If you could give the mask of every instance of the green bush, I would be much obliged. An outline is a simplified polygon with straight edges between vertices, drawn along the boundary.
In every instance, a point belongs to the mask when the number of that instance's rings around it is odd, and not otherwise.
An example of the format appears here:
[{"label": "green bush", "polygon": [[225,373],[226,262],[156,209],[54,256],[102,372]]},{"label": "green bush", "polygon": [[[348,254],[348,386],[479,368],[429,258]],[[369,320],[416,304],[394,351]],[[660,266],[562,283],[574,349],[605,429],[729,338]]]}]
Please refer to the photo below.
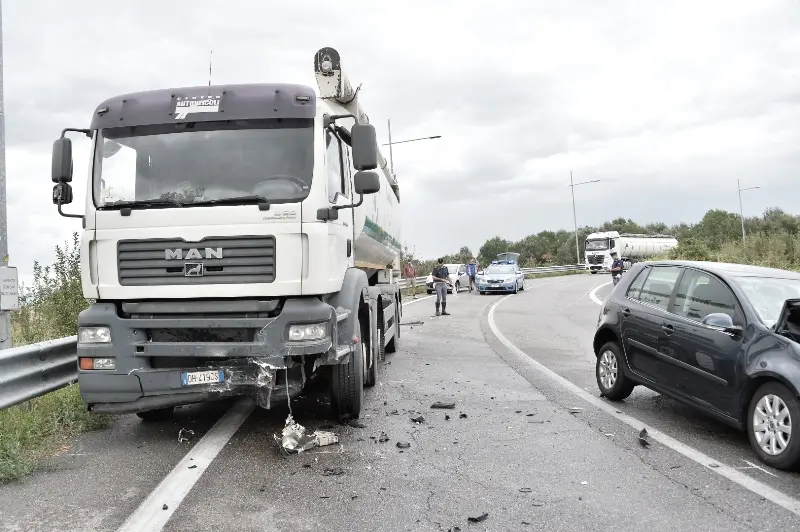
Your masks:
[{"label": "green bush", "polygon": [[[0,411],[0,483],[18,479],[36,470],[49,458],[69,449],[69,439],[78,433],[105,428],[112,422],[109,416],[89,414],[81,399],[78,386],[72,385],[65,388],[30,401],[29,403]],[[21,289],[21,309],[12,314],[12,342],[17,346],[76,334],[77,316],[89,303],[83,298],[80,280],[79,238],[76,232],[71,241],[56,247],[56,262],[46,267],[35,262],[33,285]]]}]

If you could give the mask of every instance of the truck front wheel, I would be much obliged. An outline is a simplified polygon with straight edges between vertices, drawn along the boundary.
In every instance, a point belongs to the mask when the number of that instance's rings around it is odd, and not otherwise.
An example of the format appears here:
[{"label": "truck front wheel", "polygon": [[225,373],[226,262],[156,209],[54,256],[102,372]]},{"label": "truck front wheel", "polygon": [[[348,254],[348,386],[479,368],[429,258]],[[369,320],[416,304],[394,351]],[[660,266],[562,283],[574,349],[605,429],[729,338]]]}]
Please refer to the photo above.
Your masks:
[{"label": "truck front wheel", "polygon": [[331,407],[333,416],[340,420],[346,418],[359,418],[362,407],[364,388],[364,357],[367,352],[368,344],[364,342],[364,336],[360,321],[357,317],[355,331],[361,331],[361,337],[355,346],[348,363],[330,366],[332,374],[331,383]]}]

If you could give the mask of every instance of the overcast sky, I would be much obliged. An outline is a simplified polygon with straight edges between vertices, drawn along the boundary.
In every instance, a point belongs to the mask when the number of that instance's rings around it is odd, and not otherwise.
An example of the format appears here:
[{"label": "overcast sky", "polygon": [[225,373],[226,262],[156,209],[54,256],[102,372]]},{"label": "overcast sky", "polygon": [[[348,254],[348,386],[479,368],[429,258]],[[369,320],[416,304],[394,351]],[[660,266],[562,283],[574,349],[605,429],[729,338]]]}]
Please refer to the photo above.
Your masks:
[{"label": "overcast sky", "polygon": [[[338,48],[352,83],[363,83],[361,97],[382,143],[387,138],[386,120],[391,117],[394,141],[441,134],[441,139],[400,145],[394,148],[395,168],[402,187],[405,241],[425,257],[456,251],[464,244],[476,251],[486,238],[499,235],[513,240],[544,229],[573,228],[569,176],[572,169],[576,182],[599,179],[603,182],[576,187],[578,225],[597,224],[622,215],[639,221],[694,222],[709,208],[738,209],[736,181],[762,189],[745,192],[745,215],[754,215],[773,205],[799,213],[800,124],[800,7],[795,0],[721,1],[581,0],[480,2],[474,1],[359,1],[319,2],[191,1],[4,0],[3,36],[10,261],[26,275],[33,261],[52,262],[52,247],[80,228],[80,221],[59,217],[51,203],[50,148],[63,127],[87,127],[96,104],[120,92],[207,84],[209,51],[213,49],[213,83],[295,82],[313,85],[313,55],[322,45]],[[83,205],[88,145],[77,141],[74,212]]]}]

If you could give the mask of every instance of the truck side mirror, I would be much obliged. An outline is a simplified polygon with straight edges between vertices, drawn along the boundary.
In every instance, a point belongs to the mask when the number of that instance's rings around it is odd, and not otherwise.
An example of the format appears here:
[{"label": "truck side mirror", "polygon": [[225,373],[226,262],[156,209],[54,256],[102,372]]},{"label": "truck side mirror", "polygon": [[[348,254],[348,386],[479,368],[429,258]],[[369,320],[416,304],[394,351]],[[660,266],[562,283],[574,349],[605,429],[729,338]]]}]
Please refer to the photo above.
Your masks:
[{"label": "truck side mirror", "polygon": [[374,127],[370,124],[354,124],[351,129],[351,144],[354,168],[358,171],[373,170],[378,167],[378,150],[376,132]]},{"label": "truck side mirror", "polygon": [[363,195],[377,193],[380,189],[380,182],[379,175],[373,171],[358,171],[354,177],[354,188],[356,193]]},{"label": "truck side mirror", "polygon": [[53,183],[71,183],[73,171],[72,150],[71,140],[66,137],[62,137],[53,142],[51,175]]},{"label": "truck side mirror", "polygon": [[72,203],[73,199],[73,191],[71,185],[65,182],[60,182],[53,187],[52,198],[53,204],[60,206]]}]

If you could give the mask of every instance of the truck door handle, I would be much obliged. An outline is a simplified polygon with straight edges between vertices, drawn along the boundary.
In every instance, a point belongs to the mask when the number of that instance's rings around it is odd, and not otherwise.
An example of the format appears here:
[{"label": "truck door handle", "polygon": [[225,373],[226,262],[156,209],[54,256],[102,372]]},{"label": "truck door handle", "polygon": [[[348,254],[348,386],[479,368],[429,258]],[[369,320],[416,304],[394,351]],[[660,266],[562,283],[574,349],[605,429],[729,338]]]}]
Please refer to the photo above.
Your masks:
[{"label": "truck door handle", "polygon": [[347,241],[347,257],[350,257],[352,254],[352,241],[353,240],[349,239]]},{"label": "truck door handle", "polygon": [[662,324],[662,330],[663,330],[665,334],[669,335],[673,333],[674,332],[674,328],[672,325],[668,324]]},{"label": "truck door handle", "polygon": [[631,313],[630,309],[626,308],[625,307],[622,311],[622,316],[626,318],[630,316],[631,314]]}]

